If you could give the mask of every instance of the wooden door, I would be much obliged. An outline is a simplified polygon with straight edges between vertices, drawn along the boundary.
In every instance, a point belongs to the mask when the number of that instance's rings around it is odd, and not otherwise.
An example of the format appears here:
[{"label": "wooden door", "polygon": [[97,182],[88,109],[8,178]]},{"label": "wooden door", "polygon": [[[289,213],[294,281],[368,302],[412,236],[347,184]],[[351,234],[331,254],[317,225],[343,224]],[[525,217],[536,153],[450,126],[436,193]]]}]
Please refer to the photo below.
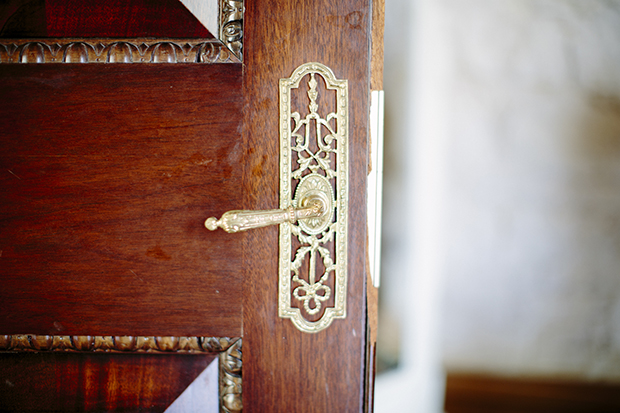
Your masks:
[{"label": "wooden door", "polygon": [[[364,410],[369,336],[366,303],[366,215],[365,210],[370,69],[371,6],[370,1],[316,2],[246,1],[243,25],[243,63],[220,42],[201,33],[201,39],[136,39],[128,32],[125,39],[47,39],[0,41],[0,99],[1,115],[0,275],[1,279],[0,342],[5,387],[0,391],[2,410],[76,410],[161,411],[215,359],[219,359],[221,410],[242,409],[259,412],[355,412]],[[316,61],[330,68],[338,79],[348,80],[348,206],[346,318],[335,319],[327,329],[311,334],[299,330],[289,319],[278,317],[279,231],[275,226],[234,234],[204,229],[204,219],[234,209],[263,210],[279,207],[280,163],[280,79],[289,77],[299,65]],[[61,2],[43,2],[48,12]],[[233,13],[238,2],[227,2]],[[47,35],[55,34],[48,20]]]}]

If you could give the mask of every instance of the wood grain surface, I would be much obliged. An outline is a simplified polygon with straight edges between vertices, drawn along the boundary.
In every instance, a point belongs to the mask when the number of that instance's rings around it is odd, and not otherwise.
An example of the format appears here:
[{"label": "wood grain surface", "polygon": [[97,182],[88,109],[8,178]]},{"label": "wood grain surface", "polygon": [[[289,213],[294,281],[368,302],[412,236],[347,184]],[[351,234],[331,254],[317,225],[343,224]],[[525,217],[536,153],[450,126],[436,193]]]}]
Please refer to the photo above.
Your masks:
[{"label": "wood grain surface", "polygon": [[0,360],[0,410],[4,412],[51,412],[70,411],[93,412],[162,412],[176,399],[217,356],[213,355],[188,356],[182,355],[91,354],[87,355],[72,353],[17,353],[15,354],[3,354]]},{"label": "wood grain surface", "polygon": [[240,125],[242,104],[240,65],[57,65],[0,65],[0,202],[0,334],[195,336],[240,336],[242,332],[242,275],[236,264],[242,261],[242,237],[206,231],[202,222],[210,215],[238,207],[242,203],[243,151]]},{"label": "wood grain surface", "polygon": [[[243,403],[245,412],[363,412],[367,353],[366,291],[366,191],[372,0],[324,1],[258,0],[245,2],[244,64],[210,65],[54,65],[0,65],[0,123],[0,267],[1,287],[0,334],[76,334],[210,336],[243,336]],[[349,84],[349,210],[347,316],[317,334],[302,333],[287,319],[278,318],[278,227],[269,227],[242,234],[205,231],[201,221],[231,209],[270,209],[278,207],[279,176],[278,79],[289,76],[300,64],[315,61],[325,64]],[[53,361],[53,365],[63,366],[70,362]]]},{"label": "wood grain surface", "polygon": [[112,38],[135,37],[171,37],[213,38],[213,35],[177,0],[88,0],[5,0],[0,7],[0,37],[18,38],[27,37],[107,37]]},{"label": "wood grain surface", "polygon": [[245,274],[244,303],[244,412],[359,412],[363,410],[366,327],[365,315],[366,197],[367,146],[369,91],[370,12],[369,1],[278,1],[258,0],[246,3],[244,74],[245,113],[244,136],[247,153],[244,208],[267,209],[278,205],[278,79],[290,76],[293,70],[303,63],[315,61],[325,64],[333,70],[337,78],[349,80],[350,191],[349,208],[349,236],[347,318],[334,321],[330,327],[316,334],[301,333],[289,320],[277,318],[278,229],[273,227],[248,232],[245,259],[248,266]]}]

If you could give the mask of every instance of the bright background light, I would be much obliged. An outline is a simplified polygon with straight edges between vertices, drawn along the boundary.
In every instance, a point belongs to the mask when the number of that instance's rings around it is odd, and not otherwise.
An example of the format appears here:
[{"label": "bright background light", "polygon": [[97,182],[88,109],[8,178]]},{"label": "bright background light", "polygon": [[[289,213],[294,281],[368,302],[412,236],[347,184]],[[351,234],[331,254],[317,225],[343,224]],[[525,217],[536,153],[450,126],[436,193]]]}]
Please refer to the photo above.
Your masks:
[{"label": "bright background light", "polygon": [[387,0],[385,46],[385,140],[383,244],[379,337],[380,364],[389,368],[377,376],[375,412],[441,412],[445,370],[518,376],[620,381],[620,2],[564,0]]}]

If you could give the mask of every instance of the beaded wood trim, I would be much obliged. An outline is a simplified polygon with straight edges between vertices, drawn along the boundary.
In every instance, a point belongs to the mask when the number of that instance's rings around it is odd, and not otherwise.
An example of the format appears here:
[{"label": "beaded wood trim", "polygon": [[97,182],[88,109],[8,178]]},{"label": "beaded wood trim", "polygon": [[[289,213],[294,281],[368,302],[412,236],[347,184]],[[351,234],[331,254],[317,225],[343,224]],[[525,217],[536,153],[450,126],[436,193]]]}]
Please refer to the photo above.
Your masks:
[{"label": "beaded wood trim", "polygon": [[218,337],[167,337],[145,336],[62,336],[20,334],[18,335],[0,335],[0,351],[9,351],[13,352],[22,351],[30,352],[53,351],[76,352],[138,352],[161,353],[218,353],[228,350],[232,344],[239,340],[239,338]]},{"label": "beaded wood trim", "polygon": [[218,39],[87,39],[51,38],[49,39],[0,39],[0,63],[131,63],[240,63],[239,57]]},{"label": "beaded wood trim", "polygon": [[177,337],[137,336],[60,336],[19,334],[20,335],[0,335],[0,352],[77,352],[81,353],[96,352],[121,353],[188,353],[198,354],[211,353],[218,353],[219,373],[219,401],[221,413],[233,413],[242,411],[242,342],[241,338],[217,337]]}]

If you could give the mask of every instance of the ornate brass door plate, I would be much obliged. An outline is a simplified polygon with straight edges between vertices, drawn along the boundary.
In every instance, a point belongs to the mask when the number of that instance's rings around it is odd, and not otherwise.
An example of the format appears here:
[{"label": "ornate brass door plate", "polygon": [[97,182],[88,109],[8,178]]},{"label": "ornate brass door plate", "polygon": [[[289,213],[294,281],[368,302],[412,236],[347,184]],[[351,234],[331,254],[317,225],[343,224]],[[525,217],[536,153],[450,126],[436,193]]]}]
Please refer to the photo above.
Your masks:
[{"label": "ornate brass door plate", "polygon": [[[331,205],[323,216],[280,225],[279,266],[279,316],[290,319],[299,330],[310,333],[316,333],[328,327],[334,318],[346,318],[348,197],[348,80],[337,80],[330,68],[320,63],[313,62],[300,65],[289,78],[280,79],[280,208],[300,207],[299,202],[307,192],[320,193],[329,198]],[[307,98],[303,99],[304,90]]]},{"label": "ornate brass door plate", "polygon": [[334,319],[346,317],[347,269],[348,189],[348,80],[337,80],[330,68],[320,63],[313,62],[300,65],[289,78],[279,79],[280,111],[280,209],[258,211],[236,210],[225,212],[219,220],[213,217],[206,220],[205,225],[210,231],[219,228],[232,233],[276,224],[280,225],[279,246],[279,317],[290,319],[299,330],[310,333],[316,333],[328,327]]}]

